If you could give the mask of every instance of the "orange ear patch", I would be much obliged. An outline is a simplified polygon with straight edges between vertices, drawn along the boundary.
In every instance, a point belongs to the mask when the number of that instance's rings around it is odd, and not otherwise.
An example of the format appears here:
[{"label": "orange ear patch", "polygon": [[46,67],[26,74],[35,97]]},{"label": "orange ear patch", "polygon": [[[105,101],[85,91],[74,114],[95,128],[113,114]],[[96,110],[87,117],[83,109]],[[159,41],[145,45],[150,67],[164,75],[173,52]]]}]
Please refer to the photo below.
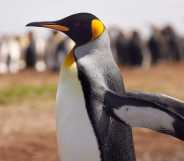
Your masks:
[{"label": "orange ear patch", "polygon": [[92,40],[93,40],[97,38],[103,33],[105,29],[104,25],[100,20],[96,19],[92,20],[91,29],[92,27]]}]

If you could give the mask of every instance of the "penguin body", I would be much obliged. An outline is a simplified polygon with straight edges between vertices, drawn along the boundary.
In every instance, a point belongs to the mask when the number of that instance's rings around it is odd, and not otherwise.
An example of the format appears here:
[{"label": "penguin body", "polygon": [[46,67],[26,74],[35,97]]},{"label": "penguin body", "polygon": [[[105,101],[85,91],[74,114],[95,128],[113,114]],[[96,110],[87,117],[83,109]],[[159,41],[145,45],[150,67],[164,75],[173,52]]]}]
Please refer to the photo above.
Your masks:
[{"label": "penguin body", "polygon": [[73,50],[66,56],[61,72],[60,78],[58,83],[57,98],[57,132],[59,149],[59,153],[62,161],[135,161],[135,157],[133,143],[131,127],[144,127],[171,135],[183,140],[184,136],[183,124],[184,122],[184,103],[178,100],[160,95],[156,96],[151,94],[126,92],[124,88],[121,73],[114,61],[110,47],[110,43],[108,34],[104,25],[96,16],[88,13],[79,13],[70,16],[58,21],[48,22],[34,22],[27,25],[30,26],[44,27],[58,30],[67,34],[70,38],[74,40],[76,44]]}]

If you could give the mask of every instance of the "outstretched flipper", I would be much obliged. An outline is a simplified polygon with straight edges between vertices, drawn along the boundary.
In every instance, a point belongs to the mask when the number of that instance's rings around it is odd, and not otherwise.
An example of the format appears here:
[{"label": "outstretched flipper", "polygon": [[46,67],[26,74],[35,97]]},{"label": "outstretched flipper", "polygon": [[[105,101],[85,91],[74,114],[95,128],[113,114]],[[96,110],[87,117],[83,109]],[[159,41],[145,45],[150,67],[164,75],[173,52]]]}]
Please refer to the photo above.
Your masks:
[{"label": "outstretched flipper", "polygon": [[136,92],[127,92],[121,96],[111,91],[107,91],[105,95],[104,102],[105,106],[110,112],[111,116],[119,121],[120,121],[129,125],[132,127],[141,127],[151,129],[159,132],[168,134],[173,136],[181,140],[184,140],[184,102],[174,98],[165,95],[144,93]]}]

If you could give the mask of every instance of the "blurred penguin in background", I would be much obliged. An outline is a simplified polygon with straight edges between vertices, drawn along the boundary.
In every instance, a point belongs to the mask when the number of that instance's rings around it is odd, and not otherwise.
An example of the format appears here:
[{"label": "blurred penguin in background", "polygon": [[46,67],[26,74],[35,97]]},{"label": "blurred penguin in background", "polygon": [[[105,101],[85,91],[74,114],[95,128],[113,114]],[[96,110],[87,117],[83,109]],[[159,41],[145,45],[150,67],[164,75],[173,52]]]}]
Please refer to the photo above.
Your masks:
[{"label": "blurred penguin in background", "polygon": [[179,37],[179,41],[181,48],[181,56],[183,62],[184,59],[184,37]]},{"label": "blurred penguin in background", "polygon": [[151,58],[151,63],[152,65],[156,64],[160,62],[162,53],[161,52],[161,45],[160,38],[161,34],[160,36],[160,31],[156,26],[152,26],[151,29],[151,35],[149,39],[148,40],[147,45],[150,52]]},{"label": "blurred penguin in background", "polygon": [[113,54],[114,60],[115,58],[116,63],[120,65],[121,63],[121,58],[119,57],[116,43],[117,43],[117,39],[122,32],[120,28],[115,26],[112,26],[108,28],[108,32],[110,37],[110,43],[111,41],[110,46]]},{"label": "blurred penguin in background", "polygon": [[47,69],[45,59],[45,54],[46,44],[46,40],[42,38],[37,37],[35,40],[36,42],[36,50],[35,48],[36,54],[36,59],[37,57],[36,62],[36,63],[35,67],[38,72],[42,72],[46,70]]},{"label": "blurred penguin in background", "polygon": [[3,36],[0,40],[0,74],[4,74],[8,72],[8,63],[7,65],[8,61],[8,49],[7,36]]},{"label": "blurred penguin in background", "polygon": [[21,68],[21,56],[22,52],[21,47],[19,41],[19,36],[3,36],[0,43],[0,73],[3,74],[8,72],[13,73],[17,73]]},{"label": "blurred penguin in background", "polygon": [[12,36],[14,37],[10,37],[8,42],[9,56],[9,72],[12,73],[17,73],[21,68],[21,56],[22,52],[20,44],[20,37],[18,36]]},{"label": "blurred penguin in background", "polygon": [[132,66],[141,66],[143,61],[143,46],[142,42],[143,42],[141,38],[139,33],[137,31],[133,31],[130,38],[128,46],[128,48],[129,62],[128,60],[129,64],[127,65]]},{"label": "blurred penguin in background", "polygon": [[47,41],[46,48],[46,53],[45,58],[47,66],[48,69],[54,71],[58,71],[59,69],[60,64],[60,60],[62,56],[60,58],[60,54],[63,55],[61,54],[65,53],[65,49],[64,40],[63,36],[62,36],[56,31],[52,31],[52,32],[49,37]]},{"label": "blurred penguin in background", "polygon": [[166,58],[170,60],[176,61],[180,61],[182,57],[182,49],[180,45],[179,40],[180,40],[175,31],[172,27],[173,26],[169,26],[169,25],[165,27],[164,27],[161,32],[162,32],[163,37],[166,44],[166,49],[167,47],[166,53],[167,51],[166,56]]},{"label": "blurred penguin in background", "polygon": [[26,68],[35,68],[36,62],[36,45],[33,32],[31,31],[29,31],[27,36],[28,36],[29,43],[27,48],[25,52],[25,56]]},{"label": "blurred penguin in background", "polygon": [[112,27],[114,28],[110,28],[109,33],[110,33],[111,43],[111,47],[113,52],[114,58],[115,56],[116,61],[119,65],[128,66],[141,66],[143,62],[144,54],[144,49],[143,42],[138,32],[137,31],[133,31],[130,36],[127,34],[122,32],[120,29],[116,28]]},{"label": "blurred penguin in background", "polygon": [[121,33],[120,31],[115,41],[115,46],[117,51],[118,63],[120,65],[129,65],[131,64],[131,60],[128,49],[129,41],[125,34],[121,31]]}]

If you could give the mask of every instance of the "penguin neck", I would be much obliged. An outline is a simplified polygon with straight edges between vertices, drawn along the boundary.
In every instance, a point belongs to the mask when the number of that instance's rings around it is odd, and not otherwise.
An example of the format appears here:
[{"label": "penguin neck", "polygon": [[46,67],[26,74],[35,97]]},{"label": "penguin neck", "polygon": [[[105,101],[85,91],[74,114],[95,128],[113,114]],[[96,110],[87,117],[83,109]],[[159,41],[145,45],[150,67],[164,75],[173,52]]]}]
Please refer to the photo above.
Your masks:
[{"label": "penguin neck", "polygon": [[[77,59],[79,59],[85,56],[91,54],[89,53],[94,53],[95,50],[101,50],[99,51],[110,50],[110,42],[108,32],[105,30],[98,38],[87,43],[80,46],[76,46],[75,49],[75,55]],[[102,53],[104,52],[100,52]]]}]

